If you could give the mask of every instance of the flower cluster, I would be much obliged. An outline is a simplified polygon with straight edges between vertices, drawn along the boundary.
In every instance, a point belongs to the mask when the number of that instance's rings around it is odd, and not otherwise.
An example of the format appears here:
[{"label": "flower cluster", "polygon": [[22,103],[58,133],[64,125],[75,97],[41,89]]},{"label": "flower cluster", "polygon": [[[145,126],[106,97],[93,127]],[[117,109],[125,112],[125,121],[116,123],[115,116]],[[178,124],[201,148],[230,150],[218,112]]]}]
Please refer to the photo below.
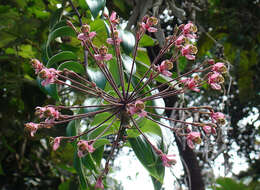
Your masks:
[{"label": "flower cluster", "polygon": [[[100,70],[105,77],[113,92],[113,93],[108,92],[101,88],[87,77],[70,70],[66,69],[59,71],[53,68],[47,68],[37,59],[32,59],[32,65],[36,73],[42,80],[41,84],[45,86],[49,84],[55,84],[71,88],[85,94],[89,97],[93,97],[99,100],[100,104],[94,105],[82,106],[78,105],[70,106],[60,106],[50,105],[43,107],[36,107],[36,114],[41,122],[38,124],[30,122],[24,125],[33,137],[39,128],[48,128],[58,124],[67,123],[71,121],[95,116],[106,112],[111,114],[104,121],[85,131],[74,136],[60,136],[55,138],[53,142],[53,150],[55,151],[60,147],[61,141],[68,142],[77,141],[78,157],[83,157],[94,152],[95,142],[104,135],[107,130],[114,124],[115,120],[120,120],[120,125],[117,130],[116,137],[112,144],[111,156],[119,144],[125,131],[132,129],[136,129],[146,140],[161,160],[163,166],[169,167],[176,163],[176,159],[170,158],[175,155],[167,155],[153,144],[142,130],[136,121],[141,117],[145,119],[149,120],[169,129],[177,135],[186,137],[187,144],[191,149],[195,148],[195,144],[200,144],[203,140],[200,130],[208,134],[215,134],[217,126],[225,124],[225,114],[218,112],[214,112],[213,108],[209,106],[190,107],[186,108],[155,106],[152,102],[157,99],[165,98],[182,94],[190,90],[199,93],[201,85],[208,84],[214,89],[220,90],[224,79],[222,75],[227,70],[224,63],[218,62],[215,64],[214,60],[207,60],[202,63],[194,64],[194,69],[188,72],[173,78],[171,72],[177,59],[182,56],[189,60],[195,60],[197,49],[193,42],[196,38],[197,27],[193,23],[189,22],[188,24],[179,26],[173,35],[168,37],[165,45],[157,56],[137,83],[133,84],[134,66],[137,54],[138,45],[145,32],[155,32],[158,30],[153,27],[157,24],[158,20],[154,17],[145,16],[140,24],[136,34],[136,42],[133,54],[133,60],[130,73],[123,69],[120,45],[121,41],[117,27],[119,21],[114,11],[110,17],[105,15],[110,27],[110,37],[105,41],[114,48],[115,55],[110,54],[107,47],[103,45],[99,48],[93,43],[92,39],[97,35],[95,31],[90,32],[90,26],[86,24],[82,25],[78,32],[76,28],[72,23],[68,21],[68,25],[76,31],[78,39],[84,48],[88,53],[89,59],[93,59]],[[212,122],[208,123],[200,122],[188,122],[156,114],[155,109],[195,111],[208,115]],[[110,70],[107,65],[107,61],[111,60],[114,56],[116,60],[119,78],[119,82],[116,82]],[[63,109],[81,109],[83,108],[94,108],[95,111],[84,113],[69,115],[61,114]],[[108,164],[111,157],[110,155],[106,162],[104,170],[97,179],[96,188],[104,188],[102,178],[109,172]],[[101,128],[104,124],[108,125],[105,129],[93,139],[88,139],[87,134]],[[168,80],[156,86],[151,84],[158,79],[159,75],[167,76]],[[181,123],[183,127],[181,129],[162,122],[161,119],[167,120],[173,122]],[[175,49],[174,54],[169,58],[163,60],[164,55],[173,48]],[[187,126],[195,126],[191,130],[187,131]]]}]

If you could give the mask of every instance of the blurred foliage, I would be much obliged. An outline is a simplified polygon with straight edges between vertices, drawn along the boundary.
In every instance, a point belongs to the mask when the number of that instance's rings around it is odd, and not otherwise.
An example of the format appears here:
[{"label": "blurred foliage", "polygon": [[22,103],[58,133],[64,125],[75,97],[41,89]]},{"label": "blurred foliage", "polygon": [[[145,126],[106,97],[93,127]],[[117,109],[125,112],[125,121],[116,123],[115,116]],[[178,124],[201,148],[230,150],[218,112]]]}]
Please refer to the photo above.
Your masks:
[{"label": "blurred foliage", "polygon": [[[69,144],[64,145],[56,152],[52,152],[48,137],[66,133],[65,127],[56,128],[47,132],[42,129],[35,139],[31,139],[24,131],[24,123],[34,119],[34,108],[39,105],[55,104],[55,99],[59,99],[55,86],[40,89],[36,83],[35,76],[29,62],[32,57],[39,57],[48,66],[54,65],[58,68],[73,68],[75,72],[82,73],[85,69],[77,60],[83,60],[83,52],[75,35],[65,24],[65,17],[72,19],[79,26],[78,20],[74,11],[67,1],[55,0],[12,0],[1,3],[0,8],[0,87],[0,123],[1,127],[0,134],[0,175],[2,179],[0,185],[4,189],[74,189],[80,185],[77,179],[77,172],[83,172],[80,164],[87,165],[84,160],[74,161],[74,169],[73,165],[73,146]],[[229,99],[227,103],[226,112],[230,114],[232,130],[228,134],[229,140],[228,145],[235,141],[239,146],[239,153],[246,157],[251,166],[249,170],[236,177],[242,180],[248,177],[251,181],[248,186],[227,178],[223,178],[216,180],[219,185],[216,189],[255,189],[259,184],[259,157],[251,157],[252,153],[259,155],[259,147],[256,136],[260,134],[259,127],[254,127],[255,121],[246,125],[242,128],[238,126],[238,122],[252,112],[252,108],[260,105],[260,70],[259,66],[260,58],[260,6],[259,1],[236,0],[207,0],[203,10],[197,13],[197,23],[205,29],[208,34],[202,33],[198,42],[199,56],[205,55],[220,60],[225,57],[230,63],[230,73],[232,77]],[[97,18],[91,25],[91,29],[100,34],[101,38],[96,38],[94,42],[98,47],[107,39],[106,23],[99,19],[99,11],[106,5],[108,9],[117,11],[121,17],[127,20],[133,7],[127,1],[115,0],[108,1],[100,0],[73,0],[74,5],[79,8],[83,21],[89,23],[92,16]],[[139,49],[136,66],[138,68],[137,77],[142,75],[150,61],[147,52],[143,49]],[[109,88],[102,76],[95,78],[96,73],[90,62],[89,77],[103,88]],[[126,40],[123,44],[126,66],[131,57],[127,57],[133,46],[132,41]],[[154,40],[148,35],[140,42],[143,47],[155,45]],[[132,33],[122,30],[121,34],[126,39],[133,39]],[[94,164],[100,162],[100,154],[93,158],[88,157]],[[185,69],[187,61],[180,59],[181,70]],[[114,186],[119,188],[120,186],[115,180],[111,179]],[[75,101],[82,102],[84,97],[77,97]],[[63,10],[67,12],[66,16],[62,17]],[[76,66],[70,62],[77,62]],[[113,67],[112,60],[109,66]],[[159,82],[164,82],[161,77]],[[55,40],[58,36],[60,41]]]}]

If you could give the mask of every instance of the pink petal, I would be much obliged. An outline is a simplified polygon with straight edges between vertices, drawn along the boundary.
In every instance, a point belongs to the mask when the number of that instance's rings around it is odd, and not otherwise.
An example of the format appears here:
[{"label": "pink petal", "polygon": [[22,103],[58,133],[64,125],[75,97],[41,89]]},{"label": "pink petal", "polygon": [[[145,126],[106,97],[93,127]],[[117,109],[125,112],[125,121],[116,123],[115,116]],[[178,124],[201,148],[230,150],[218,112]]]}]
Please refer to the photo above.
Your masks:
[{"label": "pink petal", "polygon": [[112,54],[107,54],[104,56],[104,60],[108,61],[108,60],[112,59]]},{"label": "pink petal", "polygon": [[216,83],[212,83],[210,84],[212,89],[219,90],[221,90],[221,85],[220,85]]},{"label": "pink petal", "polygon": [[149,32],[154,33],[152,32],[157,32],[157,28],[151,27],[149,27],[148,30]]},{"label": "pink petal", "polygon": [[189,60],[195,60],[195,56],[193,55],[188,54],[184,56]]},{"label": "pink petal", "polygon": [[94,56],[97,61],[103,61],[105,59],[99,54],[95,54]]},{"label": "pink petal", "polygon": [[196,148],[195,147],[193,141],[191,139],[187,139],[187,145],[192,149]]},{"label": "pink petal", "polygon": [[60,144],[61,137],[60,139],[60,137],[56,137],[54,140],[53,149],[55,151],[59,148]]},{"label": "pink petal", "polygon": [[96,32],[90,32],[89,35],[90,40],[91,39],[96,36]]},{"label": "pink petal", "polygon": [[79,33],[81,34],[78,34],[77,38],[82,41],[86,41],[87,39],[86,35],[83,33]]},{"label": "pink petal", "polygon": [[161,73],[164,75],[170,77],[172,76],[172,73],[170,71],[166,70],[165,70]]},{"label": "pink petal", "polygon": [[147,116],[147,112],[145,111],[141,111],[141,113],[137,114],[141,117],[146,117]]},{"label": "pink petal", "polygon": [[80,157],[80,158],[85,156],[82,151],[78,150],[78,157]]},{"label": "pink petal", "polygon": [[113,45],[114,43],[113,39],[111,38],[107,38],[106,42],[109,44]]},{"label": "pink petal", "polygon": [[116,19],[116,12],[113,11],[110,17],[110,21],[112,21]]}]

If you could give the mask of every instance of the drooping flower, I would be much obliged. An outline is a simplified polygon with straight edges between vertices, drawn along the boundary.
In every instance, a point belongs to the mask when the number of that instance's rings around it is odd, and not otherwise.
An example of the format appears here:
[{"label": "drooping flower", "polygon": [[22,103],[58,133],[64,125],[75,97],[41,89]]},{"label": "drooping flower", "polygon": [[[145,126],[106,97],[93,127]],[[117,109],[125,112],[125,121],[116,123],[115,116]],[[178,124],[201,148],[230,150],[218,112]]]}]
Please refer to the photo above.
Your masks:
[{"label": "drooping flower", "polygon": [[[119,33],[116,29],[114,32],[115,42],[116,45],[120,45],[120,44],[122,41],[121,37],[120,39],[119,37]],[[108,44],[114,45],[114,40],[112,38],[108,38],[107,41]]]},{"label": "drooping flower", "polygon": [[212,70],[213,72],[226,73],[227,71],[227,69],[224,63],[221,62],[217,62],[217,63],[213,65]]},{"label": "drooping flower", "polygon": [[184,35],[180,35],[175,41],[175,46],[179,47],[185,42],[185,38],[186,38]]},{"label": "drooping flower", "polygon": [[113,11],[109,19],[113,26],[117,25],[118,23],[119,25],[119,18],[116,18],[116,12]]},{"label": "drooping flower", "polygon": [[93,146],[93,142],[92,142],[85,140],[81,140],[77,143],[78,149],[78,156],[80,157],[84,157],[88,152],[91,153],[95,151],[93,150],[95,150]]},{"label": "drooping flower", "polygon": [[96,36],[96,32],[92,31],[94,32],[90,32],[90,26],[86,24],[82,25],[81,29],[82,33],[79,33],[77,37],[79,40],[87,42],[85,41],[90,40]]},{"label": "drooping flower", "polygon": [[171,167],[171,166],[176,164],[177,161],[175,159],[171,159],[170,157],[174,157],[176,155],[171,155],[161,154],[160,156],[163,163],[163,166],[167,167]]},{"label": "drooping flower", "polygon": [[102,177],[99,177],[96,182],[95,189],[104,189],[104,186],[102,182]]},{"label": "drooping flower", "polygon": [[195,59],[195,55],[197,52],[198,51],[196,46],[189,44],[185,46],[181,49],[181,54],[187,58],[189,60],[193,60]]},{"label": "drooping flower", "polygon": [[217,90],[221,90],[221,86],[220,83],[221,85],[224,81],[224,78],[223,77],[220,73],[216,72],[212,72],[214,73],[209,73],[208,78],[208,83],[211,87],[213,89]]},{"label": "drooping flower", "polygon": [[226,124],[225,123],[225,115],[223,113],[219,112],[212,112],[211,115],[212,120],[216,123],[222,125]]},{"label": "drooping flower", "polygon": [[94,56],[97,61],[107,61],[111,59],[112,59],[112,54],[107,54],[108,49],[107,48],[106,46],[102,46],[99,50],[99,54],[95,54]]},{"label": "drooping flower", "polygon": [[187,141],[187,145],[192,149],[194,149],[195,148],[194,143],[199,144],[201,143],[200,133],[198,132],[191,132],[187,135],[186,139]]},{"label": "drooping flower", "polygon": [[194,39],[197,37],[195,36],[197,35],[193,34],[197,32],[197,28],[196,25],[195,25],[191,22],[187,23],[189,24],[184,25],[182,31],[184,36],[185,36],[190,39]]},{"label": "drooping flower", "polygon": [[181,81],[184,85],[186,87],[191,90],[195,91],[196,92],[200,92],[200,90],[201,89],[197,88],[198,84],[198,81],[197,77],[192,77],[194,78],[189,78],[181,80]]},{"label": "drooping flower", "polygon": [[152,33],[155,32],[157,32],[157,28],[151,26],[157,25],[156,24],[158,23],[158,19],[154,17],[147,17],[141,24],[143,30],[145,31],[147,30]]},{"label": "drooping flower", "polygon": [[55,151],[59,148],[61,139],[61,137],[56,137],[54,140],[53,147],[54,152]]},{"label": "drooping flower", "polygon": [[37,74],[42,70],[44,66],[43,65],[40,61],[36,59],[32,59],[31,62],[32,65],[35,71],[35,74]]},{"label": "drooping flower", "polygon": [[169,77],[173,74],[168,70],[171,70],[173,67],[173,63],[171,61],[167,60],[164,61],[157,67],[159,72],[166,76],[170,76]]},{"label": "drooping flower", "polygon": [[55,79],[57,78],[57,74],[60,72],[53,68],[43,68],[39,73],[39,77],[44,80],[40,83],[44,86],[46,86],[46,85],[55,83]]},{"label": "drooping flower", "polygon": [[130,115],[138,114],[141,117],[143,117],[147,116],[147,112],[143,110],[145,109],[145,105],[143,101],[138,100],[134,103],[136,104],[132,104],[128,105],[128,106],[127,110]]},{"label": "drooping flower", "polygon": [[46,118],[45,122],[50,123],[54,121],[56,119],[57,121],[60,117],[60,112],[54,108],[52,107],[48,107],[48,106],[46,107],[36,107],[35,115],[37,115],[40,119],[45,118]]},{"label": "drooping flower", "polygon": [[25,124],[25,129],[30,132],[31,137],[33,137],[38,129],[40,125],[41,124],[32,123],[34,122],[30,122]]},{"label": "drooping flower", "polygon": [[214,127],[207,125],[206,125],[202,127],[204,128],[203,129],[206,134],[216,134],[216,129]]}]

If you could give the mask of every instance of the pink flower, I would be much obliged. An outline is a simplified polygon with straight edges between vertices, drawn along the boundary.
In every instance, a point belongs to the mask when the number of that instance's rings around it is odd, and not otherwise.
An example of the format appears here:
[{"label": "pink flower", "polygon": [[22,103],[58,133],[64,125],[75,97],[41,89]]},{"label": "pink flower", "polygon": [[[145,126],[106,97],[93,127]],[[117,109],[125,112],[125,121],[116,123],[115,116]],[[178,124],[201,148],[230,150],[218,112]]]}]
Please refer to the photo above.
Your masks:
[{"label": "pink flower", "polygon": [[204,128],[203,129],[206,134],[216,134],[216,129],[214,127],[207,125],[206,125],[202,127]]},{"label": "pink flower", "polygon": [[145,31],[147,30],[152,33],[155,32],[157,32],[157,28],[151,27],[157,24],[158,22],[157,18],[153,17],[148,17],[150,18],[146,18],[141,24],[142,29]]},{"label": "pink flower", "polygon": [[223,113],[219,112],[212,112],[211,115],[212,120],[217,123],[221,125],[224,125],[225,123],[225,115]]},{"label": "pink flower", "polygon": [[214,59],[210,59],[206,61],[211,65],[214,65],[215,63]]},{"label": "pink flower", "polygon": [[96,182],[95,189],[104,189],[104,186],[102,182],[102,177],[99,177]]},{"label": "pink flower", "polygon": [[78,156],[81,157],[85,156],[88,152],[90,153],[94,152],[95,149],[94,148],[92,144],[94,143],[92,142],[90,142],[85,140],[81,140],[77,143],[78,149]]},{"label": "pink flower", "polygon": [[227,69],[224,63],[220,62],[217,62],[217,63],[213,65],[212,70],[214,72],[224,73],[227,72]]},{"label": "pink flower", "polygon": [[163,166],[168,167],[172,167],[170,166],[176,164],[176,160],[174,159],[170,159],[170,157],[174,157],[176,155],[167,155],[162,153],[160,156],[163,163]]},{"label": "pink flower", "polygon": [[147,112],[143,110],[145,109],[145,105],[143,102],[144,101],[137,100],[135,103],[135,104],[128,105],[128,106],[127,110],[130,115],[138,114],[141,117],[145,117],[147,116]]},{"label": "pink flower", "polygon": [[185,36],[184,35],[180,35],[175,41],[175,46],[179,47],[183,44],[185,40]]},{"label": "pink flower", "polygon": [[195,91],[196,92],[200,92],[200,90],[201,89],[197,88],[198,84],[198,80],[197,80],[194,78],[188,78],[180,81],[184,84],[184,86],[191,90]]},{"label": "pink flower", "polygon": [[92,32],[88,33],[79,33],[77,37],[79,40],[84,41],[90,40],[96,36],[96,32]]},{"label": "pink flower", "polygon": [[221,90],[221,86],[220,84],[224,82],[224,78],[223,77],[220,73],[216,72],[212,72],[214,73],[210,73],[208,76],[208,83],[211,87],[213,89],[217,90]]},{"label": "pink flower", "polygon": [[189,22],[189,23],[183,26],[182,31],[184,35],[185,36],[190,39],[195,39],[196,37],[197,36],[193,33],[197,32],[197,27],[191,22]]},{"label": "pink flower", "polygon": [[31,62],[33,67],[35,71],[35,74],[37,74],[42,70],[44,66],[43,65],[40,61],[36,59],[32,59]]},{"label": "pink flower", "polygon": [[119,24],[119,19],[116,18],[116,12],[113,11],[109,19],[113,26],[114,26],[118,24]]},{"label": "pink flower", "polygon": [[191,132],[187,135],[186,140],[187,138],[187,145],[192,149],[194,149],[195,148],[194,143],[199,144],[201,143],[200,133],[198,132]]},{"label": "pink flower", "polygon": [[107,48],[106,46],[102,46],[99,50],[99,54],[95,54],[94,56],[96,60],[101,61],[107,61],[111,59],[112,59],[112,54],[107,54],[108,49]]},{"label": "pink flower", "polygon": [[194,54],[196,54],[198,50],[197,50],[196,46],[194,46],[190,44],[189,44],[185,46],[181,49],[182,56],[183,55],[184,56],[189,60],[194,60],[195,58]]},{"label": "pink flower", "polygon": [[111,59],[112,59],[112,54],[107,54],[103,55],[99,54],[95,54],[94,56],[97,61],[107,61]]},{"label": "pink flower", "polygon": [[56,151],[59,147],[60,145],[61,137],[57,137],[54,139],[53,150]]},{"label": "pink flower", "polygon": [[[123,41],[122,40],[121,38],[116,38],[115,41],[116,45],[121,45],[119,44]],[[114,42],[112,38],[108,38],[106,42],[109,44],[114,45]]]},{"label": "pink flower", "polygon": [[39,76],[41,79],[45,79],[40,83],[44,86],[46,86],[46,85],[55,83],[55,79],[57,78],[57,74],[59,73],[56,69],[52,68],[48,69],[49,68],[44,68],[39,72]]},{"label": "pink flower", "polygon": [[167,70],[171,70],[173,67],[172,61],[171,63],[169,60],[166,60],[162,62],[161,65],[160,65],[157,67],[159,72],[166,76],[170,77],[172,74],[172,73]]},{"label": "pink flower", "polygon": [[37,115],[40,119],[45,118],[46,118],[45,122],[50,123],[52,123],[55,119],[59,119],[60,117],[60,112],[54,108],[52,107],[36,107],[36,110],[35,115]]},{"label": "pink flower", "polygon": [[38,129],[40,125],[32,122],[27,123],[25,124],[26,130],[28,130],[30,133],[31,137],[33,137]]}]

